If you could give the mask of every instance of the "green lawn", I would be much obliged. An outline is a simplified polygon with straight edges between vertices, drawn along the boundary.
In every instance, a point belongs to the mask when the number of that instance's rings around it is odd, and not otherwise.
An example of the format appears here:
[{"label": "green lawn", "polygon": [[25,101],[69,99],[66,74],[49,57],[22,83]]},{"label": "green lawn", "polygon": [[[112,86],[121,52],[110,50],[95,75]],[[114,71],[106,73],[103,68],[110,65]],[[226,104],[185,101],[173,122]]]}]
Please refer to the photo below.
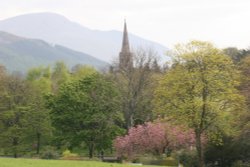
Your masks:
[{"label": "green lawn", "polygon": [[[31,159],[22,159],[4,158],[0,158],[0,167],[131,167],[131,166],[135,167],[135,165],[118,164],[114,163],[107,163],[92,161],[80,161],[54,160],[49,160]],[[155,166],[146,166],[149,167],[157,167]]]}]

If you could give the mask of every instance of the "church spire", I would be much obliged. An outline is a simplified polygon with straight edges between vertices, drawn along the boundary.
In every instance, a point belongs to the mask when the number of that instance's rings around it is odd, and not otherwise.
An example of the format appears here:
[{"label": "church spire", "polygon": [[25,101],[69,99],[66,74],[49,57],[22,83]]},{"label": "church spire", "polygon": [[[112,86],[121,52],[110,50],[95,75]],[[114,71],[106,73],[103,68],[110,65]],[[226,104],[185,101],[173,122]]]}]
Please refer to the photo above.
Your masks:
[{"label": "church spire", "polygon": [[132,57],[132,53],[130,51],[128,35],[127,28],[126,20],[124,20],[124,28],[123,35],[122,46],[121,51],[119,57],[119,64],[120,68],[124,69],[128,69],[132,67],[133,66]]},{"label": "church spire", "polygon": [[129,43],[127,29],[126,20],[124,20],[124,26],[123,37],[122,48],[122,52],[130,52]]}]

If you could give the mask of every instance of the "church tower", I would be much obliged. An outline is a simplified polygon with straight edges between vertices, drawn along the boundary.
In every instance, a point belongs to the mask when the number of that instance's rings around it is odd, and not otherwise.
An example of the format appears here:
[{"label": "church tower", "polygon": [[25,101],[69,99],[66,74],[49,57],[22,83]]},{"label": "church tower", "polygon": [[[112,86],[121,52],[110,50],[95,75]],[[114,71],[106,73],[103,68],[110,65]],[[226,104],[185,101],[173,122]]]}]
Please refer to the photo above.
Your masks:
[{"label": "church tower", "polygon": [[133,67],[132,53],[130,52],[129,41],[128,37],[126,21],[125,20],[124,25],[123,38],[122,42],[122,46],[121,51],[119,55],[119,68],[122,69],[128,69]]}]

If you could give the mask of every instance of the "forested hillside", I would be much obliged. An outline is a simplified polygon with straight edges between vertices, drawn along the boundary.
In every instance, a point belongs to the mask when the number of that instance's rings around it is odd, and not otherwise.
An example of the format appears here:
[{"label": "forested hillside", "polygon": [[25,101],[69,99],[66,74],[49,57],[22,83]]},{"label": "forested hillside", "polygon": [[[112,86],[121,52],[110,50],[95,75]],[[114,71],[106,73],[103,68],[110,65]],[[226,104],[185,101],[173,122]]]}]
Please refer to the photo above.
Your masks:
[{"label": "forested hillside", "polygon": [[20,71],[24,73],[29,69],[33,67],[42,66],[53,65],[56,61],[61,61],[65,62],[68,67],[71,68],[77,64],[88,65],[101,69],[108,65],[108,63],[91,56],[87,54],[75,51],[60,45],[52,45],[44,41],[36,39],[30,39],[21,37],[4,32],[0,32],[0,63],[6,67],[8,71]]}]

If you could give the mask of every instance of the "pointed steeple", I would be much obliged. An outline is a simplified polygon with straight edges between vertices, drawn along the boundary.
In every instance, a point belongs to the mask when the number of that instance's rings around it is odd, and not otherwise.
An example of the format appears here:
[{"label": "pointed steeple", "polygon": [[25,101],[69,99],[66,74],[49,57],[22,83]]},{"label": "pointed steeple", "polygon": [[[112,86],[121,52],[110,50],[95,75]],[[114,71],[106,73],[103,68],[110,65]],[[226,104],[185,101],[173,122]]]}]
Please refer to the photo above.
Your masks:
[{"label": "pointed steeple", "polygon": [[124,26],[123,37],[122,48],[121,52],[130,52],[129,42],[128,37],[127,29],[126,20],[124,20]]},{"label": "pointed steeple", "polygon": [[132,57],[132,53],[130,51],[128,35],[127,28],[126,19],[124,22],[124,28],[123,35],[122,46],[121,51],[119,57],[119,67],[123,69],[129,69],[133,66]]}]

